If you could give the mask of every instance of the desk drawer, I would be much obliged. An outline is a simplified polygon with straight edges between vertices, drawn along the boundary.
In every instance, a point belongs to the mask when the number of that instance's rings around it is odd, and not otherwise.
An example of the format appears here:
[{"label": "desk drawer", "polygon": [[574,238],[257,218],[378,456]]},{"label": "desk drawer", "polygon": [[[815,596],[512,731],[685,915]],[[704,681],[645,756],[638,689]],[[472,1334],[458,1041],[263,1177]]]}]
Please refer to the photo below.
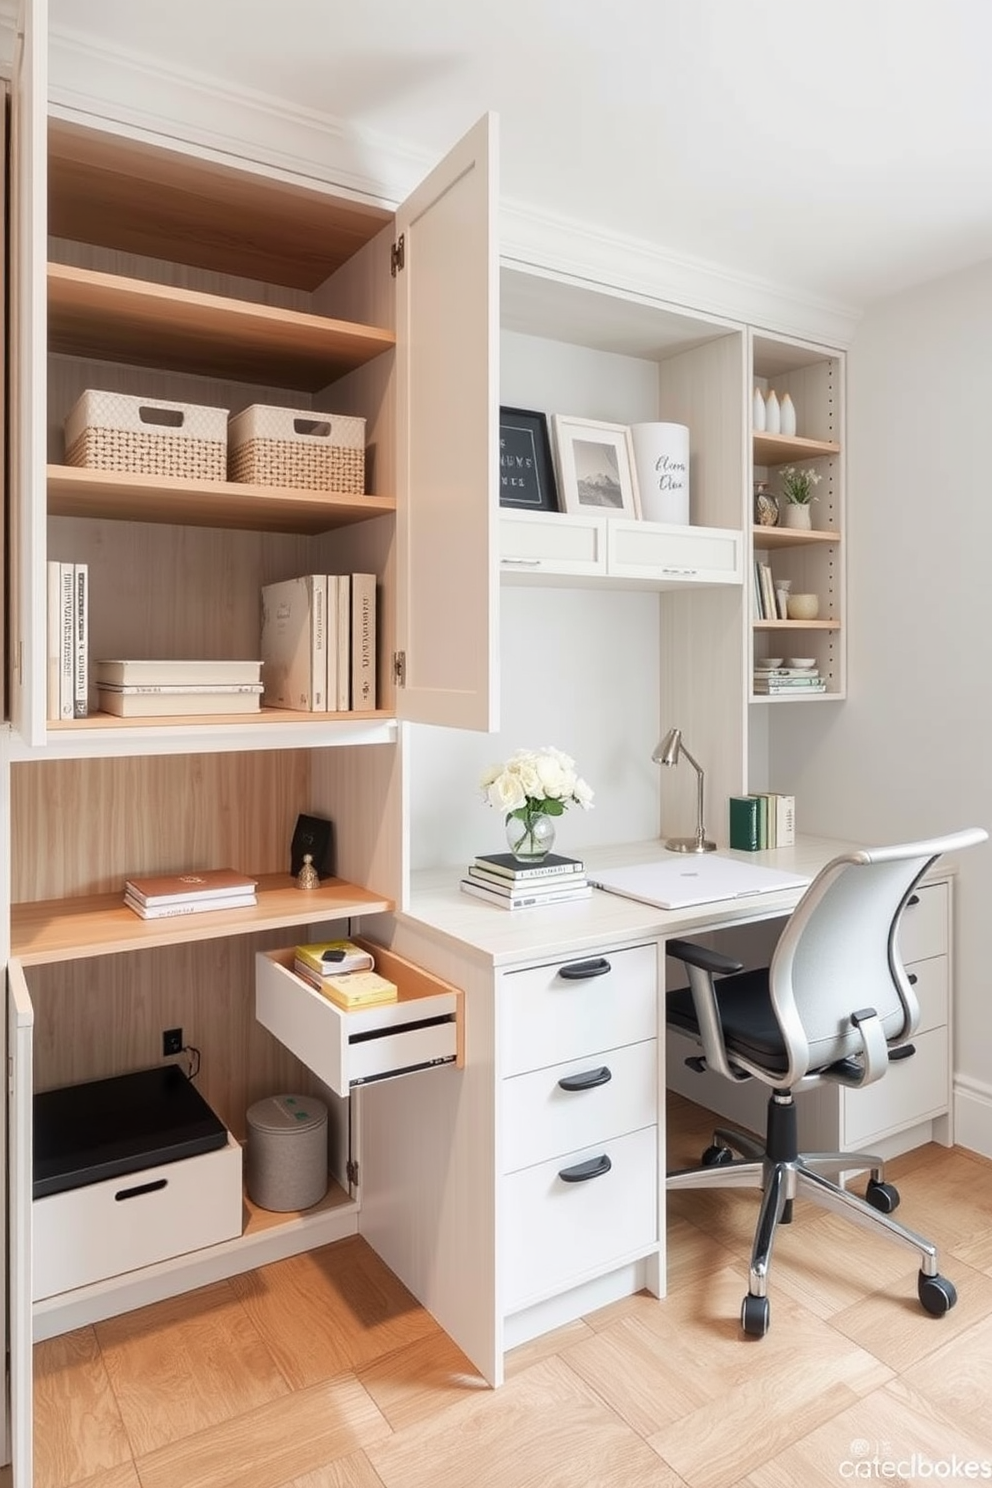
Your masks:
[{"label": "desk drawer", "polygon": [[910,1058],[893,1062],[885,1075],[878,1081],[862,1090],[846,1090],[842,1091],[843,1113],[843,1149],[869,1145],[872,1139],[945,1113],[949,1104],[948,1037],[946,1026],[913,1036],[912,1042],[917,1052]]},{"label": "desk drawer", "polygon": [[462,1062],[460,1033],[462,992],[429,974],[376,944],[373,948],[377,970],[397,984],[399,1000],[351,1012],[340,1008],[292,973],[293,948],[256,954],[256,1018],[337,1094],[346,1096],[352,1086],[399,1075],[430,1066]]},{"label": "desk drawer", "polygon": [[918,1033],[923,1033],[947,1023],[949,1010],[949,962],[946,954],[906,965],[907,975],[913,980],[915,993],[919,1003],[921,1016]]},{"label": "desk drawer", "polygon": [[[503,1311],[509,1313],[620,1263],[636,1253],[646,1254],[657,1241],[658,1170],[657,1127],[651,1126],[610,1142],[586,1148],[518,1172],[502,1181],[502,1239]],[[584,1181],[565,1182],[559,1175],[584,1163],[608,1165],[608,1171]]]},{"label": "desk drawer", "polygon": [[906,963],[932,957],[946,955],[948,951],[948,919],[949,887],[945,882],[918,887],[913,893],[918,902],[908,904],[903,913],[898,934],[898,943],[901,956]]},{"label": "desk drawer", "polygon": [[588,956],[501,975],[497,988],[503,1052],[503,1076],[510,1076],[657,1037],[657,949],[652,944],[615,951],[591,952]]},{"label": "desk drawer", "polygon": [[[565,1151],[603,1141],[652,1125],[657,1121],[657,1041],[648,1041],[557,1065],[509,1079],[502,1083],[503,1171],[507,1173],[539,1163]],[[562,1080],[572,1083],[573,1088],[562,1088]]]}]

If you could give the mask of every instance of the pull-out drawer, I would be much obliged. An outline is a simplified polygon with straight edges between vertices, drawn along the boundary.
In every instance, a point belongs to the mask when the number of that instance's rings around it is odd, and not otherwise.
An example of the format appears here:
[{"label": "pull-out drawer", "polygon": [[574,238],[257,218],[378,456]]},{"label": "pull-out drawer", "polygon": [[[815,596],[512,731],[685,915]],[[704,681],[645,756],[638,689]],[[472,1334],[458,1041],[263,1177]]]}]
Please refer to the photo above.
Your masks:
[{"label": "pull-out drawer", "polygon": [[658,1169],[657,1128],[652,1126],[606,1143],[575,1151],[551,1161],[516,1172],[502,1181],[502,1273],[504,1280],[503,1308],[507,1314],[637,1256],[648,1254],[658,1238]]},{"label": "pull-out drawer", "polygon": [[915,1052],[911,1057],[893,1061],[882,1079],[861,1090],[844,1090],[843,1095],[843,1148],[850,1149],[868,1144],[874,1139],[945,1113],[949,1104],[949,1078],[947,1028],[941,1027],[912,1037]]},{"label": "pull-out drawer", "polygon": [[898,932],[898,944],[900,953],[905,963],[947,954],[949,934],[948,925],[949,887],[945,882],[917,887],[904,909]]},{"label": "pull-out drawer", "polygon": [[915,993],[920,1006],[920,1021],[917,1033],[923,1033],[934,1028],[947,1024],[949,1009],[949,962],[946,954],[906,965],[907,974],[913,984]]},{"label": "pull-out drawer", "polygon": [[507,1173],[542,1162],[564,1151],[605,1141],[656,1123],[658,1107],[657,1082],[657,1041],[650,1040],[630,1046],[612,1049],[595,1057],[571,1061],[508,1079],[502,1084],[502,1170]]},{"label": "pull-out drawer", "polygon": [[435,1066],[463,1064],[462,992],[385,948],[366,942],[375,957],[376,969],[398,985],[399,1000],[358,1010],[344,1011],[293,973],[293,947],[256,955],[256,1018],[338,1095],[347,1095],[351,1087]]},{"label": "pull-out drawer", "polygon": [[657,1037],[657,948],[651,944],[616,951],[612,950],[501,975],[497,988],[503,1047],[503,1076],[508,1076]]}]

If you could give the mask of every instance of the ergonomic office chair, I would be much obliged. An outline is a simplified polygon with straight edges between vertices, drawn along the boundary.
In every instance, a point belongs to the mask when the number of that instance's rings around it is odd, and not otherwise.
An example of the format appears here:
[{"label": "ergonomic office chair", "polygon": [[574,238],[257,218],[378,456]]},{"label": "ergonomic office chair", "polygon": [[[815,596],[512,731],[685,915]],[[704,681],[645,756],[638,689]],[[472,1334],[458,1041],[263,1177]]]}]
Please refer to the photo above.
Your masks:
[{"label": "ergonomic office chair", "polygon": [[[813,880],[785,925],[768,968],[746,971],[740,962],[685,940],[668,941],[667,954],[684,962],[690,985],[667,996],[667,1024],[700,1043],[704,1054],[686,1062],[734,1081],[754,1078],[771,1087],[764,1144],[733,1130],[718,1129],[699,1166],[668,1174],[668,1189],[754,1187],[762,1190],[741,1324],[745,1333],[761,1337],[770,1326],[767,1276],[777,1225],[791,1221],[793,1199],[802,1196],[862,1226],[888,1235],[920,1255],[918,1294],[925,1311],[940,1317],[957,1301],[953,1284],[938,1273],[935,1246],[889,1217],[900,1201],[895,1187],[884,1182],[882,1158],[863,1152],[801,1154],[798,1150],[795,1093],[826,1081],[860,1088],[884,1076],[891,1060],[913,1052],[908,1042],[919,1021],[919,1004],[899,956],[897,933],[902,913],[916,883],[940,855],[980,843],[989,836],[983,829],[969,829],[942,838],[856,852],[834,858]],[[864,1199],[831,1179],[868,1169],[869,1177]]]}]

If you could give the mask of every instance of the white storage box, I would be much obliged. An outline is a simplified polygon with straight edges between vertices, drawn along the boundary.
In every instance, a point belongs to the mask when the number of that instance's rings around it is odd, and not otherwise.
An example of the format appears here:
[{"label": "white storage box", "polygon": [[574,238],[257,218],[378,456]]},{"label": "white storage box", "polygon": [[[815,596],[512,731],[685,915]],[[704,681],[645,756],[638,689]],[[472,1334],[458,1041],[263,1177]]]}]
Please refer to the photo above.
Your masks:
[{"label": "white storage box", "polygon": [[35,1301],[237,1237],[242,1233],[242,1157],[240,1145],[229,1135],[225,1148],[34,1199],[33,1294]]},{"label": "white storage box", "polygon": [[361,418],[254,404],[232,418],[229,425],[229,476],[232,481],[262,485],[351,494],[365,494],[365,420]]},{"label": "white storage box", "polygon": [[320,1100],[298,1095],[283,1095],[265,1098],[252,1104],[247,1113],[247,1189],[250,1199],[262,1209],[279,1212],[303,1210],[319,1202],[326,1193],[328,1185],[327,1108]]},{"label": "white storage box", "polygon": [[226,479],[228,409],[173,403],[98,390],[85,390],[65,420],[65,461],[70,466],[189,479],[221,481]]}]

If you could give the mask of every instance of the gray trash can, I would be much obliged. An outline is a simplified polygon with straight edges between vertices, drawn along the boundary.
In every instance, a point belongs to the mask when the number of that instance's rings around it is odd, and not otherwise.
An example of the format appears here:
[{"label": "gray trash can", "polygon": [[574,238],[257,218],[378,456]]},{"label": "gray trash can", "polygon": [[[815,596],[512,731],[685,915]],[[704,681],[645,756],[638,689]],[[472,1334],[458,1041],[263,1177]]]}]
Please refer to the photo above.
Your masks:
[{"label": "gray trash can", "polygon": [[320,1100],[300,1095],[277,1095],[254,1102],[247,1112],[247,1189],[250,1200],[261,1208],[278,1212],[306,1209],[324,1197],[328,1187],[327,1160],[327,1108]]}]

